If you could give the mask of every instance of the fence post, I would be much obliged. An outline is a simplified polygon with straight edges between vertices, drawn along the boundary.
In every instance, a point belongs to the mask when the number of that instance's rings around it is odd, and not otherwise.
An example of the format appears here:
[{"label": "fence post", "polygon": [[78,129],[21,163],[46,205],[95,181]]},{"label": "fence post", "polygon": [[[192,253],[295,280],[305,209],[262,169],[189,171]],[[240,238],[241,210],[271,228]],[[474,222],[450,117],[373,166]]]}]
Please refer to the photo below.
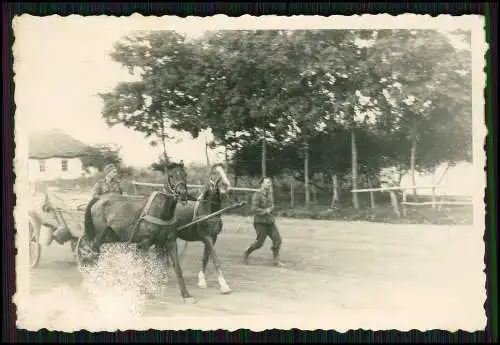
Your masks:
[{"label": "fence post", "polygon": [[134,191],[135,195],[138,195],[137,184],[136,186],[135,181],[132,181],[133,187],[134,187]]},{"label": "fence post", "polygon": [[295,180],[291,179],[290,184],[290,207],[293,208],[294,208],[294,181]]},{"label": "fence post", "polygon": [[439,199],[439,201],[436,206],[437,210],[437,211],[441,211],[443,204],[444,198],[442,195]]},{"label": "fence post", "polygon": [[432,189],[432,208],[435,209],[436,209],[436,189],[434,186]]}]

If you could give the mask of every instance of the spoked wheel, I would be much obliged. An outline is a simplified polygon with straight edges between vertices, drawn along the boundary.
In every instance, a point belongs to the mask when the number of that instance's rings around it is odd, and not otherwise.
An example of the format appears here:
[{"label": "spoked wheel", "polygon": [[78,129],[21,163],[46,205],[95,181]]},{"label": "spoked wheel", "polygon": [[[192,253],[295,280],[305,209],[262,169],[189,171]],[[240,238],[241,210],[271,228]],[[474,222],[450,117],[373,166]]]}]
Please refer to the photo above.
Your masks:
[{"label": "spoked wheel", "polygon": [[75,252],[78,265],[80,269],[85,269],[95,265],[97,261],[98,257],[96,253],[92,249],[90,240],[84,235],[79,238],[77,243]]},{"label": "spoked wheel", "polygon": [[34,227],[31,221],[29,223],[29,252],[30,268],[34,268],[39,264],[41,253],[41,246],[38,241],[38,237]]}]

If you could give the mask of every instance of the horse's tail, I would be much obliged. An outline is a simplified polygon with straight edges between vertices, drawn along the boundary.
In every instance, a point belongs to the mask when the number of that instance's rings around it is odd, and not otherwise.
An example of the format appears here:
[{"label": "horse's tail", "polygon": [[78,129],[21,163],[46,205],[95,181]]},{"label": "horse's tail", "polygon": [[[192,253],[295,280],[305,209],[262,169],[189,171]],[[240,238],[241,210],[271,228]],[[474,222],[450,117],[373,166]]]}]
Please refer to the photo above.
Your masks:
[{"label": "horse's tail", "polygon": [[93,205],[97,202],[98,198],[93,198],[89,203],[86,208],[85,212],[84,225],[84,232],[87,237],[91,240],[95,238],[96,232],[93,221],[92,216],[91,209]]}]

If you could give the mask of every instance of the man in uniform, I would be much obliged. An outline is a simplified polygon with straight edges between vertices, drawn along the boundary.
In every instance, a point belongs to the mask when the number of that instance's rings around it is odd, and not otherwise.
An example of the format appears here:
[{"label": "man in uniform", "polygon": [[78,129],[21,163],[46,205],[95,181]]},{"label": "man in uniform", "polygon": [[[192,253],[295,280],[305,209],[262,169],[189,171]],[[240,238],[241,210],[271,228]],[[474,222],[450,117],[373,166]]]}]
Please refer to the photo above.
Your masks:
[{"label": "man in uniform", "polygon": [[94,186],[92,192],[94,198],[99,198],[101,195],[109,193],[115,193],[122,194],[122,189],[121,189],[119,180],[117,178],[118,173],[116,168],[113,164],[109,164],[105,166],[103,171],[104,175],[104,178],[99,180]]},{"label": "man in uniform", "polygon": [[[100,196],[110,193],[115,193],[122,194],[122,190],[120,186],[120,183],[117,178],[118,173],[116,167],[112,164],[107,164],[103,170],[104,178],[98,181],[94,186],[92,190],[92,195],[93,197],[87,206],[85,213],[85,222],[87,223],[92,221],[91,214],[91,207],[99,200]],[[96,239],[94,242],[94,249],[99,248],[100,244],[100,240]],[[95,238],[95,234],[87,234],[92,237],[91,239]]]},{"label": "man in uniform", "polygon": [[275,224],[275,220],[272,214],[274,208],[274,204],[272,188],[272,181],[268,176],[260,179],[261,188],[254,194],[252,200],[252,211],[254,214],[254,225],[257,235],[256,239],[244,253],[243,258],[244,263],[248,264],[249,255],[254,251],[262,247],[268,235],[272,241],[271,249],[273,253],[273,264],[279,267],[284,265],[280,262],[279,253],[282,240],[279,232]]}]

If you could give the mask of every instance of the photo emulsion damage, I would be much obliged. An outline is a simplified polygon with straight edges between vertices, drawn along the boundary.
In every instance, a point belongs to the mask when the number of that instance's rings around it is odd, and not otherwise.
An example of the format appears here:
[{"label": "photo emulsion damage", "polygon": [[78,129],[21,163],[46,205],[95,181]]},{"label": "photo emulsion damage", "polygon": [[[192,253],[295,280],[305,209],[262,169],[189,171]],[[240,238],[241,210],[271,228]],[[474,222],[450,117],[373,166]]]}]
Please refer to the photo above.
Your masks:
[{"label": "photo emulsion damage", "polygon": [[331,329],[342,332],[352,329],[381,330],[482,330],[486,327],[484,255],[486,158],[483,146],[487,131],[484,122],[485,52],[484,18],[477,16],[366,15],[362,16],[240,17],[144,17],[138,14],[127,17],[93,16],[19,16],[14,19],[15,153],[16,290],[17,327],[29,330],[81,331],[219,329]]}]

